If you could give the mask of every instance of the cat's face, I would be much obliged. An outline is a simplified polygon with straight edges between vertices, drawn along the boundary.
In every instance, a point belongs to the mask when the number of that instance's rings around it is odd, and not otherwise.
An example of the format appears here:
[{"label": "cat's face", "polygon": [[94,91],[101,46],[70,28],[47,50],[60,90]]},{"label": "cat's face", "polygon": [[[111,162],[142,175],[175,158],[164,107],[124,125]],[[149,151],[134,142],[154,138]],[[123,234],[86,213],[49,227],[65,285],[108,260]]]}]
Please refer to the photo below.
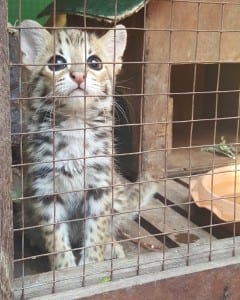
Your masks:
[{"label": "cat's face", "polygon": [[119,24],[116,31],[112,30],[108,31],[105,35],[100,38],[82,31],[74,29],[69,29],[58,31],[51,35],[37,23],[32,21],[25,21],[20,25],[26,29],[22,29],[20,34],[23,57],[23,62],[32,73],[32,77],[37,78],[38,82],[38,88],[33,91],[34,96],[37,96],[38,91],[43,97],[41,89],[45,90],[46,95],[51,94],[57,96],[63,104],[74,109],[83,108],[85,101],[85,105],[92,106],[94,102],[97,103],[103,102],[106,96],[111,96],[113,92],[112,89],[114,75],[118,73],[121,68],[121,59],[126,46],[126,31],[124,27]]}]

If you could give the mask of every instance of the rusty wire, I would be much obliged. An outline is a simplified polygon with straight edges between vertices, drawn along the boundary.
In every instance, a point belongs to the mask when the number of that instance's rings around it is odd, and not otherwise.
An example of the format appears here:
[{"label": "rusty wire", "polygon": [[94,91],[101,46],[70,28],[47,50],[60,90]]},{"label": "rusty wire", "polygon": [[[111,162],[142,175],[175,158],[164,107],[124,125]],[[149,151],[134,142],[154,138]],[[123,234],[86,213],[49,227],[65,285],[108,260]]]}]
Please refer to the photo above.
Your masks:
[{"label": "rusty wire", "polygon": [[[224,21],[225,8],[229,5],[238,8],[240,4],[235,1],[162,1],[162,9],[169,5],[169,18],[167,25],[163,23],[154,27],[149,27],[149,19],[147,1],[139,15],[141,19],[141,25],[131,24],[126,22],[129,33],[142,33],[142,41],[141,50],[137,61],[132,58],[123,62],[123,68],[139,68],[140,87],[134,88],[136,78],[128,79],[125,73],[127,85],[123,90],[121,96],[128,99],[128,106],[132,118],[128,124],[112,124],[113,128],[124,129],[127,125],[137,137],[131,152],[117,153],[112,149],[112,160],[126,156],[132,157],[135,161],[136,171],[139,176],[136,182],[140,186],[147,181],[142,179],[142,173],[147,166],[154,167],[149,162],[151,155],[159,156],[163,161],[156,161],[154,165],[156,170],[149,169],[161,188],[155,198],[155,206],[140,209],[139,203],[139,215],[135,220],[137,235],[125,230],[120,230],[119,243],[135,248],[133,252],[136,262],[134,266],[134,275],[140,275],[144,270],[147,264],[142,257],[149,251],[155,250],[154,261],[159,263],[159,272],[168,268],[169,262],[178,258],[176,253],[169,258],[168,254],[170,249],[179,247],[185,265],[189,266],[196,255],[199,239],[196,232],[202,231],[207,237],[205,251],[209,261],[213,260],[216,252],[221,250],[214,246],[216,239],[232,238],[232,248],[224,244],[222,249],[231,250],[231,256],[236,255],[236,248],[238,244],[236,214],[234,214],[234,219],[227,222],[221,221],[216,222],[212,202],[209,214],[195,207],[190,190],[190,182],[207,171],[222,165],[235,164],[239,163],[238,150],[240,144],[239,140],[240,108],[240,84],[229,87],[225,87],[221,80],[224,72],[222,65],[227,62],[222,58],[221,47],[215,48],[216,60],[199,58],[200,34],[219,33],[219,45],[225,33],[231,33],[240,34],[240,28],[226,28]],[[20,158],[18,163],[14,163],[11,167],[19,170],[21,182],[21,194],[13,199],[21,202],[22,213],[21,226],[13,231],[21,235],[21,256],[14,259],[15,264],[21,264],[21,285],[16,291],[21,291],[23,298],[28,288],[35,286],[28,286],[25,280],[26,274],[26,264],[38,258],[42,258],[56,253],[55,246],[53,252],[36,254],[25,256],[26,246],[25,231],[34,228],[38,228],[45,225],[38,225],[30,227],[25,226],[24,213],[24,201],[37,196],[24,196],[24,167],[34,164],[24,161],[22,139],[29,134],[21,124],[21,133],[13,133],[20,136]],[[237,148],[235,161],[220,158],[213,150],[205,164],[202,148],[219,145],[219,136],[220,132],[219,121],[224,125],[231,138],[230,144]],[[191,58],[176,59],[174,35],[179,33],[192,34],[195,40]],[[166,34],[169,47],[168,52],[164,58],[154,55],[152,60],[148,60],[149,52],[149,40],[152,33],[157,34]],[[176,7],[181,3],[195,5],[196,23],[188,28],[181,26],[181,22],[175,25]],[[152,74],[153,78],[146,78],[146,69],[152,66],[169,69],[166,73],[166,87],[160,91],[146,89],[146,81],[155,81],[156,74]],[[200,11],[203,5],[211,5],[220,6],[220,24],[211,28],[202,28]],[[190,65],[192,69],[192,80],[184,91],[174,90],[172,74],[179,65],[183,66],[183,77],[188,75],[185,67]],[[160,96],[166,108],[165,115],[157,120],[145,116],[146,102],[154,97],[159,100]],[[217,70],[215,76],[216,84],[209,89],[206,83],[199,91],[200,65],[215,65]],[[155,126],[159,126],[159,136],[163,141],[160,146],[156,143],[154,148],[146,148],[146,128],[151,132]],[[221,96],[225,96],[224,101],[231,94],[235,95],[236,115],[230,115],[224,114],[225,107]],[[176,111],[176,105],[180,95],[189,98],[188,116],[184,116],[184,105],[182,114]],[[116,272],[129,266],[123,265],[119,268],[112,257],[106,268],[109,276],[109,280],[114,280]],[[25,101],[35,101],[33,97],[27,97],[20,88],[19,98],[10,100],[20,102],[20,118],[23,125],[23,115],[22,111]],[[214,103],[210,116],[206,111],[197,112],[200,95],[202,108],[209,95]],[[51,281],[45,283],[50,285],[54,294],[62,281],[58,279],[58,271],[51,270]],[[84,263],[78,274],[80,286],[86,286],[88,282],[88,269]],[[100,30],[107,28],[101,25],[97,27],[87,25],[86,4],[87,0],[84,3],[83,29]],[[206,134],[212,142],[198,140],[198,126],[203,132],[205,124],[209,125],[209,130]],[[170,221],[172,225],[175,221],[177,226],[170,226],[169,215],[170,210],[174,216],[179,215],[179,220],[186,219],[185,228],[178,227],[178,219]],[[10,67],[18,67],[21,71],[20,81],[22,81],[23,64],[20,55],[17,63],[8,62]],[[60,27],[56,27],[56,0],[54,0],[53,27],[46,27],[54,32]],[[176,200],[173,195],[181,197],[181,192],[185,188],[186,194],[184,201]],[[156,219],[156,213],[159,213],[159,228],[151,219],[151,213]],[[21,13],[22,9],[21,0],[18,0],[18,17],[21,24]],[[80,219],[68,220],[63,222],[70,223],[79,220],[88,221],[86,211],[84,217]],[[185,138],[178,137],[176,131],[185,129]],[[195,210],[209,218],[207,222],[196,215]],[[54,186],[52,195],[55,203],[57,196],[65,193],[57,193]],[[238,59],[232,58],[227,61],[230,65],[237,65]],[[115,16],[114,25],[117,21],[117,8],[118,0],[115,0]],[[53,127],[51,131],[54,136],[57,131],[53,116]],[[53,142],[53,165],[60,160],[56,160]],[[117,185],[113,183],[114,175],[112,171],[112,182],[111,186],[112,192]],[[92,158],[85,153],[82,157],[72,159],[81,159]],[[199,163],[195,164],[197,150],[199,154]],[[89,190],[86,185],[84,173],[84,192]],[[122,183],[126,188],[133,183]],[[112,212],[109,217],[113,218],[117,213]],[[21,26],[12,26],[16,29],[21,30]],[[52,225],[57,226],[55,217]],[[53,184],[55,187],[55,177],[53,173]],[[87,128],[86,123],[83,129],[85,133]],[[213,200],[213,187],[210,195]],[[159,243],[156,245],[151,241],[155,240]],[[235,195],[238,189],[235,183]],[[138,116],[133,115],[136,109]],[[196,235],[198,239],[191,241]],[[173,157],[178,158],[177,164]],[[157,80],[162,81],[161,75]],[[171,107],[170,97],[173,99]],[[233,121],[232,125],[226,121]],[[112,209],[114,200],[112,195]],[[232,198],[226,195],[225,199]],[[115,106],[113,111],[116,116]],[[179,238],[184,236],[184,241]],[[86,115],[86,103],[84,110]],[[170,128],[172,136],[169,136]],[[86,198],[83,205],[86,206]],[[78,246],[75,250],[81,250]],[[101,276],[101,272],[95,272]],[[175,183],[176,189],[172,188]],[[114,241],[112,236],[112,247]]]}]

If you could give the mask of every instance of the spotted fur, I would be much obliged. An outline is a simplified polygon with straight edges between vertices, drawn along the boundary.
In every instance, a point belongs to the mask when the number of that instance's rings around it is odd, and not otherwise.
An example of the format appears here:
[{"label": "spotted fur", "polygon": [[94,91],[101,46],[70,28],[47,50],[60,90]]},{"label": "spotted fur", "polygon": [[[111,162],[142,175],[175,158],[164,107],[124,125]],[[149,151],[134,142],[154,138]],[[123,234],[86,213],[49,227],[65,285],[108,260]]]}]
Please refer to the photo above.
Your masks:
[{"label": "spotted fur", "polygon": [[[124,212],[127,217],[131,211],[134,216],[140,208],[139,197],[145,201],[152,196],[154,190],[151,184],[143,186],[140,191],[138,184],[132,185],[113,169],[114,164],[113,125],[112,111],[113,101],[113,86],[114,76],[120,71],[122,58],[126,45],[127,34],[124,26],[120,25],[116,26],[116,30],[110,30],[100,38],[77,29],[69,29],[57,31],[51,34],[34,21],[26,20],[21,25],[20,37],[22,53],[22,61],[30,72],[29,93],[27,126],[26,155],[24,162],[27,166],[25,185],[26,185],[24,205],[25,217],[25,225],[34,226],[39,226],[40,235],[34,234],[39,243],[41,235],[46,250],[53,255],[49,255],[52,268],[70,267],[85,262],[101,261],[111,254],[115,257],[124,257],[123,247],[114,240],[114,232],[124,217],[113,217],[113,211]],[[76,246],[81,258],[79,263],[72,251]]]}]

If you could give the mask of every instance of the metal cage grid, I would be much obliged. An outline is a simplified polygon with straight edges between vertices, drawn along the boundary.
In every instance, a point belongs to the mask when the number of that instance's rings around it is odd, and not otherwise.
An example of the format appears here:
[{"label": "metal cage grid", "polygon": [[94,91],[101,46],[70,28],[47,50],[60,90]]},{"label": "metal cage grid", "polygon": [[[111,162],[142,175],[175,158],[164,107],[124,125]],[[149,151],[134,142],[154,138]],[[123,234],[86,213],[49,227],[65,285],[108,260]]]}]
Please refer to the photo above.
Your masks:
[{"label": "metal cage grid", "polygon": [[[234,56],[238,50],[232,49],[237,43],[229,43],[231,33],[236,41],[240,34],[240,24],[235,20],[228,26],[227,20],[232,9],[239,11],[240,1],[163,1],[153,0],[144,2],[142,9],[137,13],[141,22],[126,23],[128,33],[134,40],[134,35],[140,34],[142,43],[139,47],[138,55],[139,59],[134,59],[134,53],[123,61],[122,77],[112,84],[121,89],[121,97],[125,98],[129,112],[129,120],[120,124],[112,123],[112,128],[120,130],[130,127],[132,134],[132,150],[116,154],[113,146],[112,151],[112,160],[127,157],[130,161],[134,159],[133,177],[138,174],[137,184],[140,186],[147,181],[140,175],[147,170],[153,178],[148,181],[156,181],[158,185],[158,192],[153,200],[143,209],[139,207],[139,213],[134,221],[129,221],[119,232],[118,241],[125,248],[126,259],[111,259],[95,264],[84,264],[75,268],[52,270],[45,268],[47,253],[35,253],[25,239],[26,226],[23,212],[21,219],[21,226],[13,231],[16,237],[15,252],[19,249],[20,253],[14,260],[16,276],[15,285],[15,297],[25,299],[42,295],[50,298],[50,294],[66,291],[95,284],[102,284],[120,279],[148,274],[158,274],[173,268],[177,269],[183,266],[193,266],[201,262],[219,261],[239,256],[239,234],[237,214],[238,194],[238,178],[239,117],[240,113],[239,86],[225,89],[222,80],[224,63],[230,67],[239,61],[239,57]],[[190,190],[192,181],[217,167],[231,164],[235,165],[234,204],[233,218],[228,221],[216,220],[213,210],[213,188],[214,172],[208,176],[211,178],[211,205],[209,211],[195,207]],[[19,132],[11,135],[18,138],[19,149],[13,149],[13,157],[19,151],[18,161],[12,165],[13,174],[17,174],[20,194],[12,200],[20,202],[22,212],[25,200],[31,198],[24,195],[24,168],[32,164],[24,162],[24,137],[29,134],[22,126],[25,117],[24,104],[35,99],[25,95],[25,77],[19,45],[17,62],[9,62],[10,68],[17,70],[18,76],[19,94],[11,98],[11,105],[18,102],[19,112]],[[231,139],[230,145],[235,152],[233,159],[219,157],[216,149],[219,144],[220,121],[224,128],[229,126]],[[85,0],[81,29],[89,31],[105,31],[107,24],[92,25],[86,14],[87,0]],[[207,79],[208,65],[215,67],[214,82],[210,88],[206,84],[199,88],[201,66],[205,67],[204,75]],[[219,112],[226,109],[226,98],[234,94],[235,112],[229,116]],[[173,75],[179,66],[183,68],[175,81],[182,83],[189,81],[187,88],[174,88]],[[45,26],[54,33],[60,28],[56,25],[56,11],[57,1],[53,0],[53,26]],[[197,112],[199,103],[203,106],[211,98],[210,114]],[[207,18],[214,7],[217,11],[213,18],[218,18],[217,26]],[[115,17],[111,26],[117,25],[117,16],[118,0],[115,0]],[[227,57],[224,46],[228,41],[230,46],[229,53],[233,50],[234,54]],[[55,105],[53,105],[53,137],[59,129],[55,129]],[[196,142],[197,138],[201,136],[201,129],[210,138]],[[128,78],[128,70],[136,68],[139,73],[131,72],[135,77]],[[204,146],[215,148],[211,153],[201,151]],[[187,113],[187,118],[176,110],[177,105]],[[18,0],[19,14],[19,24],[21,24],[21,0]],[[129,52],[133,44],[139,41],[128,39]],[[21,25],[11,26],[11,30],[21,31]],[[89,158],[84,149],[84,156],[76,158],[84,161]],[[189,100],[179,106],[180,97],[185,97]],[[154,14],[154,8],[159,9],[158,22]],[[166,46],[159,44],[163,36],[166,40]],[[113,115],[118,116],[116,104],[114,104]],[[136,181],[123,184],[127,189]],[[113,192],[116,185],[112,182],[110,187]],[[205,39],[204,34],[211,36],[212,40]],[[53,192],[53,202],[59,193]],[[53,170],[57,159],[53,156]],[[157,110],[164,114],[159,118]],[[88,190],[84,179],[84,191]],[[159,143],[156,131],[160,132]],[[114,211],[110,216],[114,222]],[[115,200],[112,193],[112,207]],[[185,70],[190,66],[190,74]],[[84,133],[88,129],[84,123]],[[115,69],[115,62],[103,62],[113,64]],[[85,211],[84,221],[88,218]],[[83,113],[86,114],[86,102]],[[53,154],[56,150],[53,142]],[[112,236],[112,248],[115,241]],[[233,199],[232,195],[224,198]],[[50,254],[55,255],[56,249]],[[231,78],[231,72],[226,74]],[[58,226],[55,221],[52,226]],[[112,179],[114,175],[112,166]],[[39,260],[38,265],[33,264]],[[115,92],[112,96],[116,98]]]}]

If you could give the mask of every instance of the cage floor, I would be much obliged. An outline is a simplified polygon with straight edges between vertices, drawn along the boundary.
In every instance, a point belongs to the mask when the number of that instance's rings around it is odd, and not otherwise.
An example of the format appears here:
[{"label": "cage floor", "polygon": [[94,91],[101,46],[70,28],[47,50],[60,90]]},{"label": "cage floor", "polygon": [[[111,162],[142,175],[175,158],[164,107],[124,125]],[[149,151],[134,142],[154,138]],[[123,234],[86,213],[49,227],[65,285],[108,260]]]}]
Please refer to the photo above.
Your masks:
[{"label": "cage floor", "polygon": [[[126,227],[119,232],[119,240],[124,246],[127,257],[136,257],[148,252],[155,252],[162,253],[168,251],[168,249],[185,247],[190,244],[194,246],[204,245],[208,245],[211,241],[231,237],[234,229],[236,234],[240,233],[240,224],[227,224],[219,220],[208,211],[195,206],[189,193],[189,178],[169,179],[167,181],[159,183],[159,192],[141,214],[141,216],[134,221],[129,221]],[[22,241],[21,235],[15,235],[15,258],[20,259],[15,264],[15,277],[18,277],[36,274],[49,271],[48,259],[44,256],[36,258],[35,256],[40,254],[39,250],[29,245],[28,241]],[[24,257],[32,256],[30,260],[21,261],[21,248],[23,242],[25,244]]]}]

